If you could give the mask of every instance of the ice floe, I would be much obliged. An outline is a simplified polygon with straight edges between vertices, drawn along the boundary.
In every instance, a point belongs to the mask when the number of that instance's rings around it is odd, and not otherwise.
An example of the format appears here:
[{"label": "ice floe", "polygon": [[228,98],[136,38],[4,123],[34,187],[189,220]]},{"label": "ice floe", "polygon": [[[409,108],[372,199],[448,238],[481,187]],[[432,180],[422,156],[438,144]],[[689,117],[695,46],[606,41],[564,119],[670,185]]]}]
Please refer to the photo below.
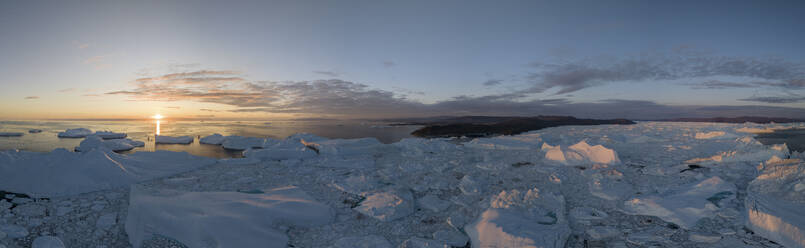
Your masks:
[{"label": "ice floe", "polygon": [[203,137],[198,141],[202,144],[220,145],[224,142],[225,138],[226,137],[220,134],[216,133],[215,134],[208,136]]},{"label": "ice floe", "polygon": [[94,133],[90,130],[85,128],[77,128],[75,129],[67,129],[66,131],[58,133],[58,137],[63,138],[83,138],[92,134]]},{"label": "ice floe", "polygon": [[136,141],[129,139],[117,139],[105,140],[100,137],[95,135],[91,135],[86,137],[75,150],[80,152],[84,152],[89,151],[93,149],[97,149],[102,148],[114,151],[126,151],[131,150],[137,147],[141,147],[145,146],[145,143],[141,141]]}]

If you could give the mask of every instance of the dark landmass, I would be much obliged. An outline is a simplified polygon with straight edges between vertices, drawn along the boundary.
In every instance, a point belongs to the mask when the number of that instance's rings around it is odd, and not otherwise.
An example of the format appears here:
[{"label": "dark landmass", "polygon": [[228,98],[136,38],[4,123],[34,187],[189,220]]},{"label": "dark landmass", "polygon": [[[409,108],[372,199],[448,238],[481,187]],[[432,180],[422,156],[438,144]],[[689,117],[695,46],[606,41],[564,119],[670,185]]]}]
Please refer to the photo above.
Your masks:
[{"label": "dark landmass", "polygon": [[703,118],[681,118],[660,120],[658,121],[679,122],[703,122],[726,123],[744,123],[748,122],[762,124],[773,123],[786,123],[805,122],[805,120],[799,119],[794,119],[782,117],[764,117],[746,116],[741,117],[725,117]]},{"label": "dark landmass", "polygon": [[412,125],[425,125],[425,127],[418,129],[411,134],[418,137],[434,138],[439,137],[483,137],[497,135],[513,135],[535,130],[551,127],[570,125],[592,125],[615,124],[635,124],[634,122],[624,119],[601,120],[591,119],[579,119],[569,116],[548,116],[526,117],[501,117],[479,116],[466,116],[462,117],[457,117],[441,118],[430,122],[410,123],[406,123]]}]

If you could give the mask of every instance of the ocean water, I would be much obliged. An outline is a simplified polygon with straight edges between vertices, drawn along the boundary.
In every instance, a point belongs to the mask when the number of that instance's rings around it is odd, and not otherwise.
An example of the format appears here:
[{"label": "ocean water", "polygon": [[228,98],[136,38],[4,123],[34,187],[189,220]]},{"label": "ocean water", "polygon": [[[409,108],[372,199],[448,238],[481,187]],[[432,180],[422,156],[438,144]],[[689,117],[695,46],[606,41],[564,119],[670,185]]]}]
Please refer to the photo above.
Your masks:
[{"label": "ocean water", "polygon": [[[123,153],[160,150],[183,151],[196,155],[220,158],[229,157],[241,157],[241,151],[230,151],[216,145],[205,145],[198,142],[198,138],[217,133],[224,135],[233,135],[281,139],[296,133],[309,133],[333,139],[340,138],[356,138],[373,137],[384,143],[390,143],[413,136],[409,135],[420,126],[391,126],[382,122],[333,121],[277,121],[273,122],[257,121],[201,121],[141,120],[139,121],[0,121],[0,132],[20,132],[25,134],[21,137],[0,137],[0,150],[17,149],[38,152],[48,152],[58,148],[73,150],[84,139],[58,138],[57,134],[67,129],[76,128],[87,128],[93,131],[104,131],[123,132],[128,134],[128,138],[145,142],[147,146]],[[157,133],[161,135],[174,136],[191,136],[195,138],[194,143],[187,145],[167,144],[154,144],[154,137]],[[31,129],[42,129],[42,133],[27,133]]]},{"label": "ocean water", "polygon": [[760,134],[756,136],[757,140],[764,144],[780,144],[785,143],[791,151],[796,151],[801,152],[805,151],[805,129],[788,129],[784,130],[777,130],[771,133]]}]

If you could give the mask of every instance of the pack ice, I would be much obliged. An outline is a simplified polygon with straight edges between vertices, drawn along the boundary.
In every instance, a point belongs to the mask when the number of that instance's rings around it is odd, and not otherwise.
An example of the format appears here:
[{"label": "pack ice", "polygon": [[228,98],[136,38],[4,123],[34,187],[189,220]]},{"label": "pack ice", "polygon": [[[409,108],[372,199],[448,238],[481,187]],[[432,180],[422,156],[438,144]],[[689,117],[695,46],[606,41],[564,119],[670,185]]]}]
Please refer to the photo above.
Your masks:
[{"label": "pack ice", "polygon": [[[467,139],[404,139],[394,144],[383,144],[374,139],[328,139],[309,134],[298,134],[282,139],[213,135],[201,138],[198,142],[230,149],[244,149],[244,158],[215,160],[170,152],[139,152],[124,156],[110,151],[127,148],[133,141],[89,135],[75,151],[58,150],[44,154],[15,151],[0,152],[0,176],[0,190],[54,197],[51,201],[19,198],[0,200],[0,244],[24,248],[38,237],[58,237],[68,247],[254,247],[745,247],[802,247],[803,173],[802,153],[789,151],[786,145],[761,145],[748,131],[786,129],[795,124],[780,125],[641,122],[635,125],[567,126],[544,129],[513,136]],[[99,204],[107,199],[120,199],[117,204]]]}]

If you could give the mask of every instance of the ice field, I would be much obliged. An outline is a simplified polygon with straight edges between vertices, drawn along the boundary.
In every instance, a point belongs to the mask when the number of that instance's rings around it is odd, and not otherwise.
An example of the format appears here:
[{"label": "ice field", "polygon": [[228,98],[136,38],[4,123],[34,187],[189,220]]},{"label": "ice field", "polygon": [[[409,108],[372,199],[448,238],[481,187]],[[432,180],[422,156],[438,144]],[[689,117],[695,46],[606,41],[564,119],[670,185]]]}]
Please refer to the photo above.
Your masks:
[{"label": "ice field", "polygon": [[[67,130],[63,136],[86,136],[76,151],[58,149],[46,154],[11,150],[0,152],[0,248],[35,247],[298,247],[772,247],[805,247],[805,156],[782,145],[764,145],[753,139],[754,133],[798,126],[802,124],[733,124],[641,122],[635,125],[569,126],[550,128],[518,135],[466,140],[413,138],[386,145],[374,139],[328,139],[308,134],[297,134],[281,140],[249,137],[213,135],[202,138],[200,142],[243,151],[244,158],[214,159],[167,151],[120,154],[113,152],[141,145],[136,141],[124,139],[126,134],[96,133],[86,130]],[[156,137],[156,142],[185,143],[187,137]]]}]

